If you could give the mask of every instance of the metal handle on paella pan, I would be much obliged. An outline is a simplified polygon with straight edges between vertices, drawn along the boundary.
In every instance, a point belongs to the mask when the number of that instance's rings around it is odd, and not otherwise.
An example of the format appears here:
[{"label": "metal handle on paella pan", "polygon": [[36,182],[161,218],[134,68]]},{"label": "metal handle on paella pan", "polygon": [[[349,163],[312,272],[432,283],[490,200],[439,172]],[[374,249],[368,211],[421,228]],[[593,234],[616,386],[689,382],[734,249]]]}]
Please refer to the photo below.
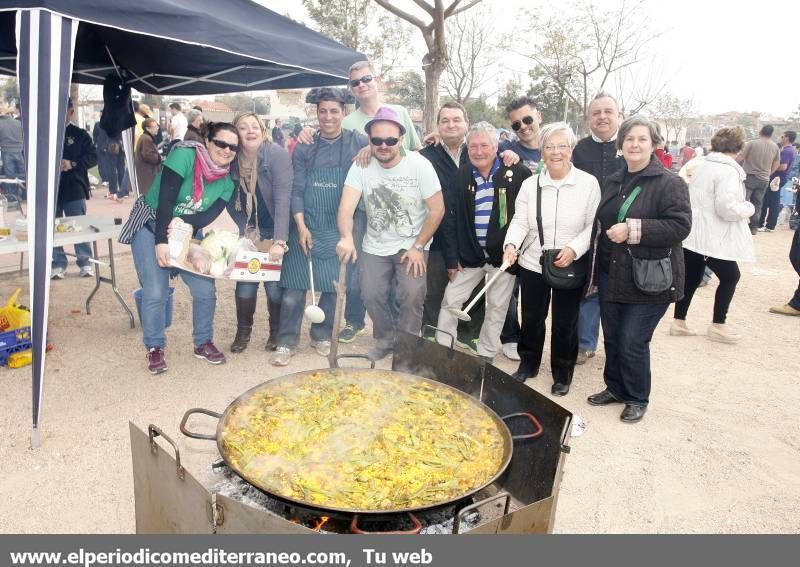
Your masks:
[{"label": "metal handle on paella pan", "polygon": [[363,359],[369,362],[371,369],[375,369],[376,361],[364,354],[342,354],[336,356],[336,361],[337,363],[335,367],[339,368],[338,361],[344,358],[348,358]]},{"label": "metal handle on paella pan", "polygon": [[541,436],[543,433],[543,427],[535,416],[529,413],[523,412],[511,414],[501,417],[504,421],[510,418],[519,417],[528,417],[535,427],[535,431],[530,434],[512,436],[512,440],[532,439]]},{"label": "metal handle on paella pan", "polygon": [[217,439],[216,434],[204,434],[191,432],[185,427],[190,416],[197,413],[207,415],[219,419],[222,414],[201,408],[192,408],[187,410],[182,419],[179,427],[181,432],[188,437],[196,439],[216,441]]},{"label": "metal handle on paella pan", "polygon": [[458,511],[454,519],[453,529],[452,534],[459,534],[461,524],[464,520],[467,514],[489,503],[502,498],[505,499],[503,516],[507,516],[510,509],[511,495],[507,492],[503,491],[467,506]]},{"label": "metal handle on paella pan", "polygon": [[358,526],[358,521],[359,517],[358,514],[354,515],[350,525],[350,529],[352,534],[367,535],[375,534],[386,535],[416,535],[420,533],[422,528],[422,524],[415,515],[410,512],[406,512],[413,525],[413,526],[410,530],[378,531],[374,532],[361,530]]},{"label": "metal handle on paella pan", "polygon": [[158,450],[158,445],[155,441],[155,438],[159,436],[163,437],[172,447],[175,453],[176,469],[177,475],[180,480],[185,480],[185,470],[181,463],[179,450],[176,443],[158,427],[152,424],[149,424],[148,429],[149,439],[151,450],[156,455]]},{"label": "metal handle on paella pan", "polygon": [[438,331],[449,336],[450,340],[450,344],[449,348],[452,352],[454,349],[456,337],[451,333],[429,324],[423,324],[423,336],[426,329],[430,329],[434,331],[434,337]]}]

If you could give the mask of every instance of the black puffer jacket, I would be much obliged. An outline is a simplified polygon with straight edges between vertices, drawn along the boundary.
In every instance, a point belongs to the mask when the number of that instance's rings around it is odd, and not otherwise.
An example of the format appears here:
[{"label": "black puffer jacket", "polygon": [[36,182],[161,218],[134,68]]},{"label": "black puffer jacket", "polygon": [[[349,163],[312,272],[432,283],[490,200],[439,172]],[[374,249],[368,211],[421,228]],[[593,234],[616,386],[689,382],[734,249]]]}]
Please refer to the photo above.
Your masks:
[{"label": "black puffer jacket", "polygon": [[[501,266],[503,253],[502,249],[509,224],[514,215],[516,199],[523,181],[532,175],[529,169],[520,163],[507,168],[502,163],[493,177],[494,189],[494,201],[487,234],[485,254],[477,239],[474,222],[475,214],[475,194],[476,186],[471,163],[467,162],[459,168],[457,173],[452,177],[450,187],[445,193],[447,199],[445,217],[441,225],[443,234],[443,249],[446,265],[449,269],[456,268],[460,263],[462,267],[478,268],[488,263],[496,267]],[[500,205],[500,191],[506,191],[507,221],[503,228],[499,228]]]},{"label": "black puffer jacket", "polygon": [[[687,185],[681,178],[664,168],[654,155],[650,163],[629,186],[622,187],[625,172],[624,168],[610,175],[602,191],[598,212],[622,191],[626,193],[633,189],[634,184],[642,187],[642,191],[632,204],[625,219],[629,226],[639,225],[641,234],[638,244],[612,244],[609,278],[606,301],[619,303],[642,304],[674,303],[683,297],[685,273],[682,243],[691,230],[691,207]],[[633,282],[632,256],[652,259],[663,258],[670,254],[675,285],[660,295],[646,295],[638,290]],[[597,268],[597,249],[600,226],[599,218],[596,217],[592,240],[593,277],[589,284],[589,291],[596,284]]]}]

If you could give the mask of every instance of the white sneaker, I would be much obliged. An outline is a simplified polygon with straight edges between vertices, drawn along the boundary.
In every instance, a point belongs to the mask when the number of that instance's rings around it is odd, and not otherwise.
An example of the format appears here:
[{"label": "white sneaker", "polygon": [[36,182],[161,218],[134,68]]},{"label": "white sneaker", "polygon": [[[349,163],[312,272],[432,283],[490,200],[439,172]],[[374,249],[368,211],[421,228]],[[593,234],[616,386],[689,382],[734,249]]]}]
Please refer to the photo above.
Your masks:
[{"label": "white sneaker", "polygon": [[83,277],[94,277],[94,274],[95,275],[91,266],[80,267],[80,276]]},{"label": "white sneaker", "polygon": [[326,357],[330,354],[331,346],[331,341],[325,340],[320,341],[312,341],[311,344],[315,349],[317,353],[321,356]]},{"label": "white sneaker", "polygon": [[271,360],[271,364],[277,366],[287,366],[292,355],[292,351],[289,347],[283,346],[278,346],[274,355]]},{"label": "white sneaker", "polygon": [[506,343],[502,345],[503,355],[510,360],[515,361],[521,361],[520,357],[518,353],[518,343]]},{"label": "white sneaker", "polygon": [[51,279],[65,279],[65,268],[57,267],[51,269]]},{"label": "white sneaker", "polygon": [[774,230],[766,227],[760,227],[758,230],[758,232],[766,232],[770,233],[775,231]]}]

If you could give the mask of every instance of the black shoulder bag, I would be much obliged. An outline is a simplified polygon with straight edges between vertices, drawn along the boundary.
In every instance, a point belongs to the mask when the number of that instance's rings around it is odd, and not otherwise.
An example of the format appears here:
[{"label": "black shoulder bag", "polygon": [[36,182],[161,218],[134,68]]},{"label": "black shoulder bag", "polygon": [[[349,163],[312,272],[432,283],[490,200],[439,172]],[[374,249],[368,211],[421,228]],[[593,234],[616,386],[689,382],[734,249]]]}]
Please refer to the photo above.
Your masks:
[{"label": "black shoulder bag", "polygon": [[537,179],[537,223],[539,240],[542,252],[540,260],[542,267],[542,276],[546,284],[555,289],[571,290],[583,287],[586,282],[588,271],[588,254],[578,260],[573,261],[570,265],[564,268],[557,267],[553,264],[562,249],[544,249],[544,243],[541,210],[541,188],[539,175]]},{"label": "black shoulder bag", "polygon": [[[671,260],[671,247],[666,257],[654,259],[637,257],[633,255],[631,247],[627,246],[627,251],[632,260],[633,281],[637,289],[645,295],[659,295],[669,289],[673,284],[673,274]],[[618,222],[624,222],[631,204],[642,191],[641,187],[637,185],[623,203],[617,217]]]}]

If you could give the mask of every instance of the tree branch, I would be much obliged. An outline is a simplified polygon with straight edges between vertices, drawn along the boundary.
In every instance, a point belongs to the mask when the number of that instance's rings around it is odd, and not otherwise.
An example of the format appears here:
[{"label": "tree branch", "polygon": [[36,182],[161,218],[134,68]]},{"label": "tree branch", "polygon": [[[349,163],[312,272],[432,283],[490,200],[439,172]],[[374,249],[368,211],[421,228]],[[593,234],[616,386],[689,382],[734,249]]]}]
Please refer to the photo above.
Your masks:
[{"label": "tree branch", "polygon": [[456,5],[460,3],[460,0],[455,0],[445,11],[445,18],[450,16],[454,16],[460,13],[465,11],[483,1],[481,0],[473,0],[466,5],[458,9],[454,9]]},{"label": "tree branch", "polygon": [[414,0],[415,3],[422,9],[430,15],[433,16],[434,14],[434,8],[424,0]]},{"label": "tree branch", "polygon": [[398,17],[408,22],[422,30],[424,35],[428,30],[428,25],[418,18],[413,15],[398,8],[390,3],[389,0],[373,0],[379,5],[386,10]]}]

